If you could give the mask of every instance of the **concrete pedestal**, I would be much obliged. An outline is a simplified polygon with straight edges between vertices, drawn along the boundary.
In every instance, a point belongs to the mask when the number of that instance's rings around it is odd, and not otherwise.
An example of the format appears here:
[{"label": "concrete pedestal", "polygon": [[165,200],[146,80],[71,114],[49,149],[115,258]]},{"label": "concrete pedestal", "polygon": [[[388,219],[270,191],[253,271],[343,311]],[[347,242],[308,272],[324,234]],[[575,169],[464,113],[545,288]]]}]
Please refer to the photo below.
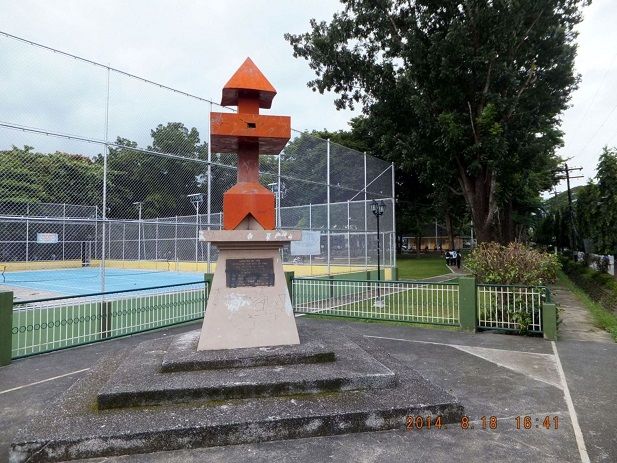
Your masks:
[{"label": "concrete pedestal", "polygon": [[219,249],[219,256],[208,299],[198,350],[214,350],[300,344],[291,301],[286,282],[279,249],[285,244],[301,238],[301,231],[251,230],[230,230],[228,231],[204,231],[201,235],[202,240],[211,242]]},{"label": "concrete pedestal", "polygon": [[58,462],[125,455],[223,445],[236,445],[284,439],[304,438],[360,432],[405,429],[408,416],[440,416],[443,424],[459,423],[465,410],[455,398],[382,350],[368,338],[354,332],[350,326],[311,326],[310,320],[299,320],[301,345],[219,351],[196,351],[198,332],[146,341],[135,347],[116,350],[93,367],[47,410],[18,432],[11,446],[9,461],[16,463]]}]

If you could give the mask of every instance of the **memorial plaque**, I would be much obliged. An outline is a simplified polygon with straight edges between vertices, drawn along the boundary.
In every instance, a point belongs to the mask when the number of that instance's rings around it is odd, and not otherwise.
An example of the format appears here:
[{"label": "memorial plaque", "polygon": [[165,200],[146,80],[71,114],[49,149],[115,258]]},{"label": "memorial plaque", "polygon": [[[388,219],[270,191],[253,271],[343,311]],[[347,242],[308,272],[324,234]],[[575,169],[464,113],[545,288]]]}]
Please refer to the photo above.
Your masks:
[{"label": "memorial plaque", "polygon": [[263,259],[257,258],[248,258],[244,259],[226,259],[226,284],[227,288],[266,286],[274,286],[275,282],[273,263],[273,258],[267,258]]}]

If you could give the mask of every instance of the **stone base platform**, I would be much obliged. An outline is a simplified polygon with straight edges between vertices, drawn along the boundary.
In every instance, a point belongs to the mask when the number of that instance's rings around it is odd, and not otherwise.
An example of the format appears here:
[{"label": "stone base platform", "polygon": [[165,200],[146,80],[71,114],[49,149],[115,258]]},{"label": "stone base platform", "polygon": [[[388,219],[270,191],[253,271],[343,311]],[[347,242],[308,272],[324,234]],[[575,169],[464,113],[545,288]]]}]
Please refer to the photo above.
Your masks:
[{"label": "stone base platform", "polygon": [[[187,402],[194,400],[215,400],[263,397],[307,393],[352,391],[393,387],[396,382],[395,374],[352,341],[344,338],[329,347],[326,340],[317,338],[318,334],[314,332],[315,338],[304,345],[278,346],[270,348],[239,349],[239,358],[248,363],[269,361],[270,365],[243,368],[207,369],[167,373],[161,372],[162,364],[170,364],[170,356],[177,360],[176,364],[194,367],[201,358],[206,366],[216,362],[207,361],[221,358],[231,362],[234,350],[212,351],[191,351],[192,343],[184,346],[189,363],[180,362],[183,337],[177,337],[170,344],[168,339],[150,341],[140,344],[127,356],[98,393],[97,401],[99,409],[117,408]],[[330,362],[306,363],[314,352],[335,360]],[[289,357],[279,364],[271,364],[284,355],[289,352]]]},{"label": "stone base platform", "polygon": [[161,368],[161,372],[189,371],[215,369],[242,368],[272,365],[282,365],[331,362],[335,360],[334,349],[324,340],[313,339],[306,330],[302,333],[301,344],[295,345],[280,346],[202,351],[197,351],[200,333],[199,331],[193,331],[174,337],[163,357]]},{"label": "stone base platform", "polygon": [[[85,376],[74,384],[45,414],[20,431],[11,447],[10,462],[60,461],[189,448],[227,445],[392,429],[404,429],[407,415],[441,415],[443,423],[459,421],[464,409],[455,398],[383,352],[366,338],[346,335],[342,329],[328,328],[327,333],[301,329],[300,338],[318,352],[334,353],[334,361],[308,362],[306,356],[301,359],[303,363],[242,367],[235,364],[221,368],[222,352],[211,351],[211,360],[218,357],[213,369],[195,370],[192,362],[185,372],[162,372],[163,361],[181,357],[177,351],[184,347],[191,353],[193,341],[189,335],[146,342],[104,359]],[[111,398],[120,389],[135,397],[149,398],[154,390],[161,392],[154,406],[146,401]],[[105,409],[98,405],[108,399],[118,408]],[[239,353],[244,360],[266,355],[255,350],[255,356]],[[198,395],[186,394],[186,390],[199,390]],[[330,383],[321,384],[319,379],[330,378]],[[225,397],[232,390],[234,399]],[[184,382],[189,377],[193,384]]]}]

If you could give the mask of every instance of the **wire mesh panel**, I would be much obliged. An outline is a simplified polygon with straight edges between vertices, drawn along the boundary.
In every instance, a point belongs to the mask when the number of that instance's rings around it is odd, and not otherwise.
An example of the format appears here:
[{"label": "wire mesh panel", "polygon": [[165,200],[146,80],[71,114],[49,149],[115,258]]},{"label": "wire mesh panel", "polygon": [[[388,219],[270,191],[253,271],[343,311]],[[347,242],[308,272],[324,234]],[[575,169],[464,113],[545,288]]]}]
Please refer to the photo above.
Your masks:
[{"label": "wire mesh panel", "polygon": [[[234,112],[207,99],[87,59],[41,47],[0,33],[0,60],[11,73],[27,76],[46,75],[45,105],[34,104],[41,99],[40,79],[12,79],[0,107],[4,119],[0,123],[0,267],[7,272],[73,266],[116,266],[141,268],[167,266],[170,270],[211,271],[218,255],[215,247],[198,240],[200,229],[221,229],[223,195],[237,180],[237,156],[232,153],[212,153],[208,144],[210,112]],[[292,138],[279,156],[260,156],[260,182],[275,195],[276,227],[320,232],[320,253],[315,255],[292,255],[289,245],[282,252],[285,265],[323,267],[327,273],[395,264],[394,212],[392,166],[383,160],[294,129]],[[384,202],[386,209],[380,220],[379,235],[370,205],[373,198]],[[105,291],[105,278],[101,278],[101,291]],[[377,262],[378,241],[380,258]]]},{"label": "wire mesh panel", "polygon": [[477,288],[478,314],[478,327],[489,329],[512,330],[538,332],[542,332],[542,319],[541,314],[543,299],[546,293],[545,287],[526,287],[499,285],[484,285],[480,284]]},{"label": "wire mesh panel", "polygon": [[303,278],[294,278],[292,285],[294,310],[299,313],[338,316],[355,318],[380,319],[434,324],[459,325],[459,292],[457,283],[446,283],[363,281]]},{"label": "wire mesh panel", "polygon": [[16,303],[13,314],[12,339],[12,354],[13,358],[89,343],[108,338],[134,333],[202,318],[207,298],[207,286],[202,282],[192,283],[154,288],[145,290],[117,292],[85,297],[54,298],[20,302]]}]

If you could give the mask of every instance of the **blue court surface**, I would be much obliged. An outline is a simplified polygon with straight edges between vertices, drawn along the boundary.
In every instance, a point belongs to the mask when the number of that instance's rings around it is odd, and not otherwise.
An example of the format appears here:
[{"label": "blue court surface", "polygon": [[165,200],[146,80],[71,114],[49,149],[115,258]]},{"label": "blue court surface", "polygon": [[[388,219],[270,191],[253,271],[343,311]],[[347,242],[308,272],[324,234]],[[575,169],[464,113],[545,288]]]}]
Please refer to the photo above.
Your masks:
[{"label": "blue court surface", "polygon": [[[77,295],[97,293],[101,292],[101,268],[84,268],[5,272],[3,281],[0,277],[0,285],[7,287],[23,288],[54,293],[59,296]],[[154,271],[142,270],[107,268],[105,272],[105,292],[147,288],[159,286],[198,282],[204,281],[204,273]]]}]

